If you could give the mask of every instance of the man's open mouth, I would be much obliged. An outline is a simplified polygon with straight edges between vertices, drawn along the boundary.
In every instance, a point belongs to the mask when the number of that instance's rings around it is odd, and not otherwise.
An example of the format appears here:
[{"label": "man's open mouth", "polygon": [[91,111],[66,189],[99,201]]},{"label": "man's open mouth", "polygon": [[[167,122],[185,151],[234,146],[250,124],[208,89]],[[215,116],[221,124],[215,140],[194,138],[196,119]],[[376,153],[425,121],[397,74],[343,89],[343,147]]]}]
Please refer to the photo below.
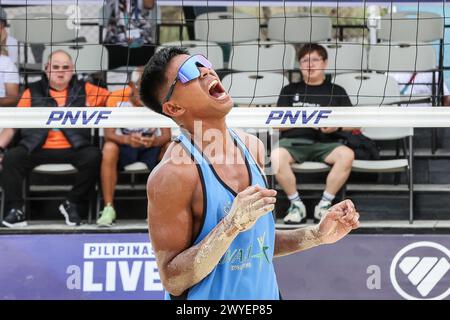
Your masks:
[{"label": "man's open mouth", "polygon": [[225,90],[222,86],[220,82],[217,80],[213,80],[209,85],[208,90],[210,95],[216,99],[220,99],[219,100],[223,99],[227,97],[227,94]]}]

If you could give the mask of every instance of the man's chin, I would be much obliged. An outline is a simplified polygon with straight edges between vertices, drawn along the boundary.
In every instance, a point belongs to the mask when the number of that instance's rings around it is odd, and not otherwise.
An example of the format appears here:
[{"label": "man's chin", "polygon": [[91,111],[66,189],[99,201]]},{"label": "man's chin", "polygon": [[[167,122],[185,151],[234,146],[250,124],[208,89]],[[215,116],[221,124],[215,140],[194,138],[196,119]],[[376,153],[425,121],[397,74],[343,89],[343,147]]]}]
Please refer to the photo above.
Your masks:
[{"label": "man's chin", "polygon": [[234,104],[234,103],[229,95],[223,100],[222,101],[214,99],[212,103],[215,109],[226,110],[227,113],[233,108]]},{"label": "man's chin", "polygon": [[227,115],[229,113],[234,106],[234,102],[232,100],[230,96],[230,99],[225,103],[224,103],[223,107],[226,111]]}]

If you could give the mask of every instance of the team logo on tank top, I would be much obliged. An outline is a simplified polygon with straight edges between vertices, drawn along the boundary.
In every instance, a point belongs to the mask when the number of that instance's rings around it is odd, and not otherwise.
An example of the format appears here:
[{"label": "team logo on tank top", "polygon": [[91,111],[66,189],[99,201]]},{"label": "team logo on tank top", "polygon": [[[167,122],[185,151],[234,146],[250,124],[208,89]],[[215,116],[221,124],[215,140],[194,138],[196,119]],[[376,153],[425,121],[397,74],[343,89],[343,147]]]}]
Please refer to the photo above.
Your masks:
[{"label": "team logo on tank top", "polygon": [[230,270],[233,271],[243,270],[252,267],[254,262],[257,261],[259,267],[261,270],[263,263],[270,264],[270,260],[268,252],[270,248],[267,244],[265,240],[265,233],[261,234],[263,235],[257,237],[258,247],[259,248],[255,248],[253,244],[250,245],[244,248],[233,248],[228,250],[224,255],[218,264],[227,264],[230,266]]}]

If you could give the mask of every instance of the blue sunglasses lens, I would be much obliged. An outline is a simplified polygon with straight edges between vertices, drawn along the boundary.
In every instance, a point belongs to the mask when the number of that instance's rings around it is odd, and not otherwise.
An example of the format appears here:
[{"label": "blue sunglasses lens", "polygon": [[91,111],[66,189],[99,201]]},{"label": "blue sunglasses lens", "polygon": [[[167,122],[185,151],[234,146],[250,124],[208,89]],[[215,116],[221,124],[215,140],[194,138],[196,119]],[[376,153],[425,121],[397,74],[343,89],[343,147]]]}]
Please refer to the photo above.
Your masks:
[{"label": "blue sunglasses lens", "polygon": [[200,75],[199,67],[213,68],[211,62],[206,59],[203,55],[194,55],[187,59],[180,68],[178,72],[178,78],[182,83],[186,83],[199,77]]}]

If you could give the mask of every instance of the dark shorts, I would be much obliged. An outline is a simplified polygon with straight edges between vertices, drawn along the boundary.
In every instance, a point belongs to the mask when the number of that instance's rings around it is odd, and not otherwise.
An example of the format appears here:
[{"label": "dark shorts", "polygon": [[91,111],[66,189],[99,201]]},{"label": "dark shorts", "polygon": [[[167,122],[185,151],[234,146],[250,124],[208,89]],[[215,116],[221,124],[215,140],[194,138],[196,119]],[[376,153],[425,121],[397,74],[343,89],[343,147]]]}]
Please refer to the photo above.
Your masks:
[{"label": "dark shorts", "polygon": [[158,157],[161,149],[160,147],[144,148],[134,148],[130,146],[126,145],[120,145],[119,164],[119,169],[122,170],[126,166],[133,163],[138,162],[144,162],[148,167],[150,171],[157,165],[158,161]]},{"label": "dark shorts", "polygon": [[279,141],[279,147],[286,148],[296,162],[301,163],[306,161],[321,162],[325,162],[325,158],[335,149],[343,145],[342,143],[336,142],[325,143],[319,142],[307,143],[303,140],[292,138],[284,138]]}]

